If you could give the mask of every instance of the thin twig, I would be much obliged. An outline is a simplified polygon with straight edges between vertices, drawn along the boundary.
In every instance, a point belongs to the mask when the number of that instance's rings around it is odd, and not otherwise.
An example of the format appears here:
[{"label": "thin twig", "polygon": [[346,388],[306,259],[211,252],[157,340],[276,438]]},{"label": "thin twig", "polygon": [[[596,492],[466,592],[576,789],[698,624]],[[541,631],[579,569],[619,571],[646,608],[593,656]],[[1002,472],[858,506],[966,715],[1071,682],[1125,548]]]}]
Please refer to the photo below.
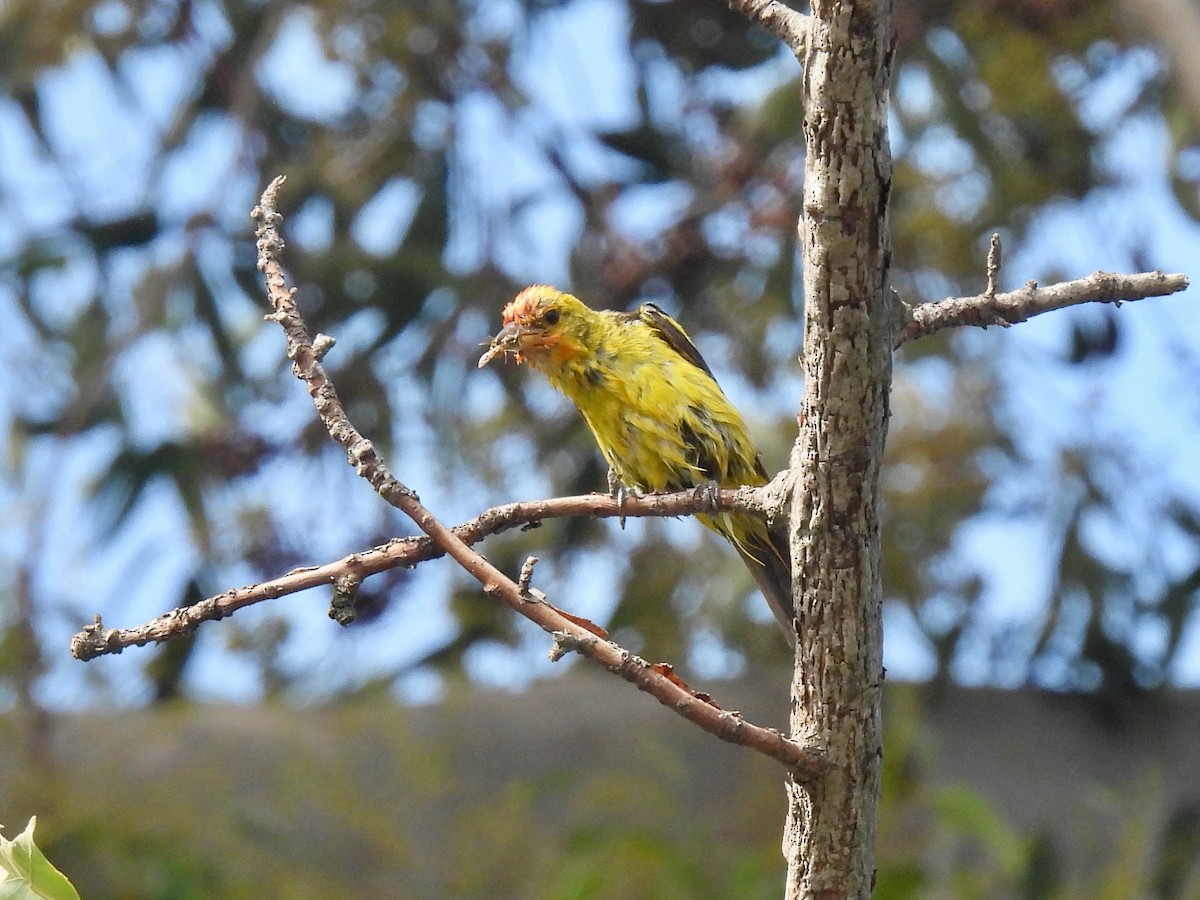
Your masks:
[{"label": "thin twig", "polygon": [[786,44],[798,58],[803,58],[809,29],[810,17],[793,9],[776,0],[727,0],[729,7],[769,31]]},{"label": "thin twig", "polygon": [[526,560],[521,569],[517,583],[518,590],[523,595],[528,593],[531,585],[534,568],[539,560],[539,558],[531,555]]},{"label": "thin twig", "polygon": [[274,311],[265,318],[279,324],[285,332],[288,359],[292,359],[294,375],[305,383],[320,418],[334,441],[343,447],[356,472],[367,480],[388,503],[402,509],[401,498],[417,501],[417,495],[394,477],[376,453],[373,444],[358,432],[346,415],[332,383],[322,365],[321,359],[332,347],[332,340],[319,334],[316,342],[311,338],[294,302],[295,289],[287,287],[286,278],[277,257],[285,246],[277,228],[283,217],[275,209],[277,192],[286,178],[278,176],[269,184],[250,216],[257,222],[258,269],[265,275],[267,293]]},{"label": "thin twig", "polygon": [[927,336],[943,329],[965,326],[1011,325],[1025,321],[1038,314],[1090,302],[1119,303],[1172,294],[1185,290],[1189,283],[1187,276],[1180,274],[1165,274],[1159,271],[1135,274],[1118,274],[1098,271],[1085,278],[1039,288],[1033,281],[1018,290],[990,295],[986,292],[975,296],[950,298],[937,302],[903,308],[905,320],[897,335],[896,346],[916,338]]},{"label": "thin twig", "polygon": [[984,296],[989,298],[994,299],[997,293],[1002,251],[1001,239],[999,233],[992,233],[987,261],[987,285]]}]

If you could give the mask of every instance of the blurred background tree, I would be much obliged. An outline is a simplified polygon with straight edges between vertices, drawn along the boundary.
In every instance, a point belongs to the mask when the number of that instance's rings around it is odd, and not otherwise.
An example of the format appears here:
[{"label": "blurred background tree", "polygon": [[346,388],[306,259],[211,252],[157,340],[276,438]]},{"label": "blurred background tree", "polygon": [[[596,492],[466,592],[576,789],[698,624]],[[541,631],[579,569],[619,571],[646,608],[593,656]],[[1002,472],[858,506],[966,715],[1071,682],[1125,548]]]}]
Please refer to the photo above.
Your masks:
[{"label": "blurred background tree", "polygon": [[[31,2],[4,6],[0,109],[0,309],[10,380],[1,411],[10,430],[3,551],[10,560],[3,677],[13,690],[60,702],[101,692],[117,700],[351,690],[377,678],[418,693],[461,665],[481,679],[522,678],[532,660],[512,622],[446,570],[375,579],[358,626],[333,638],[319,605],[257,610],[188,644],[89,669],[87,690],[59,640],[96,610],[123,622],[387,538],[403,527],[352,477],[318,427],[265,326],[246,215],[266,178],[285,172],[291,265],[312,325],[340,339],[332,364],[354,415],[445,517],[466,516],[495,501],[600,488],[604,471],[573,411],[521,371],[476,372],[470,363],[507,297],[530,280],[567,284],[594,304],[622,308],[649,298],[680,315],[756,428],[770,469],[780,468],[796,427],[800,297],[793,264],[799,155],[796,65],[772,40],[717,4],[628,2],[436,3],[417,11],[372,4],[111,3],[65,3],[53,17]],[[1194,447],[1197,419],[1196,343],[1177,320],[1186,298],[1126,310],[1082,309],[1010,334],[956,334],[906,350],[898,373],[888,479],[887,580],[891,667],[903,674],[982,683],[1118,690],[1200,678],[1200,639],[1193,621],[1200,568]],[[1106,268],[1184,267],[1199,208],[1195,110],[1171,79],[1172,61],[1127,23],[1119,3],[906,4],[899,10],[894,121],[896,286],[913,302],[978,288],[987,234],[1005,235],[1010,283]],[[784,654],[747,579],[689,523],[610,525],[581,520],[489,543],[488,553],[509,568],[531,546],[543,552],[542,577],[637,646],[720,672]],[[35,661],[22,634],[43,640]],[[603,571],[606,592],[587,587]]]},{"label": "blurred background tree", "polygon": [[[64,0],[55,6],[12,0],[0,6],[0,341],[8,372],[0,412],[10,437],[1,480],[0,696],[28,716],[28,747],[47,739],[43,710],[173,699],[329,698],[384,687],[403,699],[430,700],[462,673],[476,683],[520,685],[549,673],[543,646],[445,564],[367,581],[356,625],[340,631],[325,618],[325,594],[251,609],[184,642],[83,666],[66,657],[66,638],[99,610],[110,624],[135,624],[175,605],[355,550],[408,530],[351,472],[322,432],[263,315],[247,215],[266,180],[283,172],[289,265],[311,326],[339,339],[329,361],[350,413],[436,513],[456,521],[499,501],[604,488],[604,469],[574,411],[538,380],[512,368],[477,373],[473,363],[506,298],[533,280],[568,286],[598,307],[655,300],[681,319],[755,429],[769,470],[780,469],[796,431],[800,296],[794,250],[800,165],[798,66],[770,37],[716,3],[603,0],[423,3]],[[1200,464],[1200,342],[1187,326],[1187,296],[1122,309],[1078,309],[1011,330],[945,335],[905,349],[897,369],[886,485],[885,610],[889,675],[950,683],[1083,690],[1106,699],[1200,681]],[[1191,270],[1200,214],[1200,102],[1174,74],[1190,64],[1148,30],[1133,0],[998,0],[899,5],[893,121],[895,286],[910,303],[979,290],[989,233],[1005,236],[1004,286],[1107,268]],[[612,524],[580,519],[488,541],[487,556],[512,572],[536,549],[539,584],[573,611],[609,624],[620,642],[708,678],[784,659],[786,648],[737,560],[691,521]]]},{"label": "blurred background tree", "polygon": [[[331,363],[357,422],[384,443],[398,469],[448,519],[502,500],[600,488],[605,474],[573,411],[521,371],[476,372],[471,362],[507,297],[530,280],[564,283],[598,306],[624,307],[652,298],[682,318],[756,429],[770,469],[779,469],[793,437],[798,398],[799,296],[793,255],[799,164],[797,66],[775,42],[720,5],[606,0],[394,7],[363,2],[299,5],[105,1],[55,7],[12,1],[0,13],[0,314],[11,385],[0,408],[11,436],[4,472],[7,611],[0,671],[13,692],[57,703],[104,695],[124,703],[190,695],[328,694],[379,681],[420,696],[449,671],[502,681],[544,672],[512,623],[455,573],[431,570],[368,581],[361,624],[335,637],[319,604],[254,611],[189,643],[81,671],[60,652],[63,637],[97,610],[126,624],[195,598],[386,539],[403,527],[340,462],[284,364],[277,335],[263,325],[246,215],[266,178],[288,174],[289,258],[311,323],[341,341]],[[887,573],[890,668],[896,673],[970,683],[1118,691],[1200,679],[1198,509],[1196,340],[1179,323],[1185,297],[1124,311],[1078,310],[1009,334],[955,334],[906,350],[899,368],[888,476]],[[893,129],[895,282],[909,301],[978,289],[986,237],[996,228],[1006,237],[1008,283],[1107,268],[1186,268],[1200,208],[1196,109],[1171,78],[1173,60],[1128,23],[1120,4],[1010,0],[979,4],[906,4],[899,12]],[[785,654],[748,579],[690,523],[631,523],[627,533],[583,520],[489,543],[488,554],[510,568],[533,546],[542,553],[541,580],[632,644],[719,674]]]}]

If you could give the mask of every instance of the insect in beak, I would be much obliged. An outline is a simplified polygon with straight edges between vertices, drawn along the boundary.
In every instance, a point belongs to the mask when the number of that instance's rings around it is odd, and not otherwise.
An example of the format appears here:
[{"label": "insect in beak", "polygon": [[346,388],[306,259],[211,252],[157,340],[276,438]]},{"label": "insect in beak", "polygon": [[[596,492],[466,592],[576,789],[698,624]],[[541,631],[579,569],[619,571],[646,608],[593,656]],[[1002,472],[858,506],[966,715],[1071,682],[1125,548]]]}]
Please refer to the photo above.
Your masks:
[{"label": "insect in beak", "polygon": [[511,354],[519,357],[520,349],[521,330],[516,323],[509,323],[491,341],[489,347],[478,361],[478,367],[482,368],[498,356],[506,354]]}]

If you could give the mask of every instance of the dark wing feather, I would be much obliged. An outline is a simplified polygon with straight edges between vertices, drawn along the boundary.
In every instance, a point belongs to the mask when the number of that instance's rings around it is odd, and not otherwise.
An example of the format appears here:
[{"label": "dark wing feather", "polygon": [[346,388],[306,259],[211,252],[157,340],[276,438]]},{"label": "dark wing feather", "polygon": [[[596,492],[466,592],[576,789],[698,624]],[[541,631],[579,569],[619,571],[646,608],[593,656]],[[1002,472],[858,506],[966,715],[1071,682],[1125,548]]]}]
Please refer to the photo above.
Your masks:
[{"label": "dark wing feather", "polygon": [[[620,313],[621,317],[628,321],[639,320],[650,326],[653,331],[669,346],[683,357],[706,373],[715,382],[715,376],[680,324],[654,303],[645,303],[634,313]],[[756,472],[765,483],[768,479],[767,474],[760,458],[756,456],[754,463]]]},{"label": "dark wing feather", "polygon": [[795,646],[797,632],[792,601],[790,553],[786,535],[780,525],[769,530],[765,544],[761,535],[753,534],[737,549],[790,643]]},{"label": "dark wing feather", "polygon": [[645,303],[637,310],[636,317],[646,324],[669,346],[687,360],[715,379],[709,367],[682,327],[670,316],[655,304]]},{"label": "dark wing feather", "polygon": [[[752,531],[734,543],[790,642],[794,645],[796,641],[796,626],[791,597],[790,550],[785,532],[780,528],[772,528],[764,536]],[[682,327],[662,309],[650,302],[641,306],[636,313],[624,313],[620,316],[627,321],[639,320],[645,323],[671,348],[715,380],[711,370]],[[702,443],[694,433],[690,437],[685,434],[685,443],[698,449],[695,465],[707,473],[716,466],[704,461]],[[754,461],[755,471],[765,484],[768,477],[760,458],[756,456]]]}]

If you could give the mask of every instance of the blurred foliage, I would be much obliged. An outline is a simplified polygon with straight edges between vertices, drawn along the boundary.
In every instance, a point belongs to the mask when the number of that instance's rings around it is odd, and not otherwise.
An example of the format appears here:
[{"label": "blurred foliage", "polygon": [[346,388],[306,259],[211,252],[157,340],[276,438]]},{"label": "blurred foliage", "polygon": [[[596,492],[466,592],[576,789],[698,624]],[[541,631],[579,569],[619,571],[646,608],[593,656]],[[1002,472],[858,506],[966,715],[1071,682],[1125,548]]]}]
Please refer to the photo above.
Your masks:
[{"label": "blurred foliage", "polygon": [[[24,795],[10,814],[40,806],[39,838],[46,852],[88,898],[302,897],[609,898],[624,900],[778,897],[785,873],[778,835],[786,804],[775,763],[685,726],[665,727],[656,705],[598,675],[579,672],[519,696],[487,692],[459,682],[445,704],[405,708],[383,697],[363,697],[322,708],[169,705],[112,716],[89,715],[60,720],[54,773],[31,771],[10,756],[0,762],[0,796]],[[875,897],[885,900],[1078,900],[1086,898],[1192,900],[1200,886],[1200,817],[1194,788],[1112,770],[1097,784],[1095,767],[1076,758],[1090,740],[1128,741],[1137,757],[1163,759],[1159,732],[1067,728],[1025,754],[1056,774],[1014,784],[992,799],[953,780],[938,745],[964,736],[989,750],[967,764],[976,776],[1009,752],[996,733],[1024,721],[1045,700],[1032,693],[959,698],[962,714],[939,721],[925,689],[889,688]],[[762,704],[762,683],[788,681],[785,670],[747,682],[716,686],[722,699]],[[1038,784],[1056,777],[1060,808],[1038,800]],[[1164,709],[1138,720],[1169,725]],[[1187,758],[1174,759],[1171,771],[1187,776]],[[1173,713],[1195,717],[1195,705],[1180,704]],[[971,718],[980,704],[992,715]]]},{"label": "blurred foliage", "polygon": [[[382,3],[330,0],[295,5],[225,0],[102,0],[44,5],[16,0],[0,8],[0,313],[9,368],[6,554],[34,571],[3,588],[13,599],[4,634],[34,633],[27,620],[131,619],[380,541],[403,529],[352,476],[323,436],[262,315],[247,213],[269,177],[283,172],[289,267],[311,326],[340,339],[329,362],[352,416],[437,511],[465,517],[501,499],[601,489],[605,473],[573,411],[520,370],[477,373],[472,362],[506,298],[527,281],[561,279],[596,306],[624,307],[651,298],[678,314],[757,424],[768,469],[782,466],[796,428],[800,297],[795,234],[802,156],[795,60],[720,4],[630,2]],[[907,349],[898,370],[887,472],[886,594],[893,608],[906,610],[944,679],[969,658],[975,679],[1121,691],[1162,685],[1196,606],[1200,558],[1167,568],[1154,556],[1165,532],[1195,544],[1200,510],[1136,464],[1113,476],[1108,438],[1096,432],[1031,455],[994,347],[940,337]],[[1169,61],[1159,60],[1099,117],[1094,96],[1148,51],[1110,2],[904,3],[897,17],[893,281],[909,300],[977,289],[987,234],[1002,229],[1010,259],[1042,209],[1084,199],[1111,184],[1104,143],[1137,116],[1168,119],[1178,161],[1196,155],[1196,115],[1169,89]],[[646,524],[616,536],[611,526],[579,520],[488,542],[486,553],[510,572],[536,550],[551,594],[597,558],[618,593],[605,615],[631,644],[679,660],[703,638],[736,666],[784,656],[774,636],[734,558],[694,530]],[[1030,519],[1048,535],[1053,575],[1040,618],[1010,633],[976,614],[989,577],[962,549],[964,530],[982,521]],[[162,651],[140,696],[166,700],[186,689],[189,668],[215,651],[259,676],[264,693],[283,691],[315,661],[278,610],[271,621],[210,627],[212,644]],[[449,625],[437,646],[399,650],[371,671],[333,681],[346,686],[427,669],[453,673],[477,647],[520,646],[523,634],[459,576],[449,576]],[[1122,352],[1122,316],[1078,317],[1069,348],[1045,365],[1067,375]],[[433,602],[400,577],[364,588],[374,604],[355,629],[394,629],[388,609]],[[23,697],[47,663],[16,653],[0,635],[0,674]],[[1115,555],[1088,535],[1096,516],[1112,518],[1133,552]],[[105,557],[124,561],[84,588],[77,574]],[[1122,520],[1140,485],[1150,527]],[[1149,651],[1133,637],[1148,625],[1169,636]],[[1182,197],[1190,168],[1171,165]],[[620,849],[580,837],[597,856]]]}]

